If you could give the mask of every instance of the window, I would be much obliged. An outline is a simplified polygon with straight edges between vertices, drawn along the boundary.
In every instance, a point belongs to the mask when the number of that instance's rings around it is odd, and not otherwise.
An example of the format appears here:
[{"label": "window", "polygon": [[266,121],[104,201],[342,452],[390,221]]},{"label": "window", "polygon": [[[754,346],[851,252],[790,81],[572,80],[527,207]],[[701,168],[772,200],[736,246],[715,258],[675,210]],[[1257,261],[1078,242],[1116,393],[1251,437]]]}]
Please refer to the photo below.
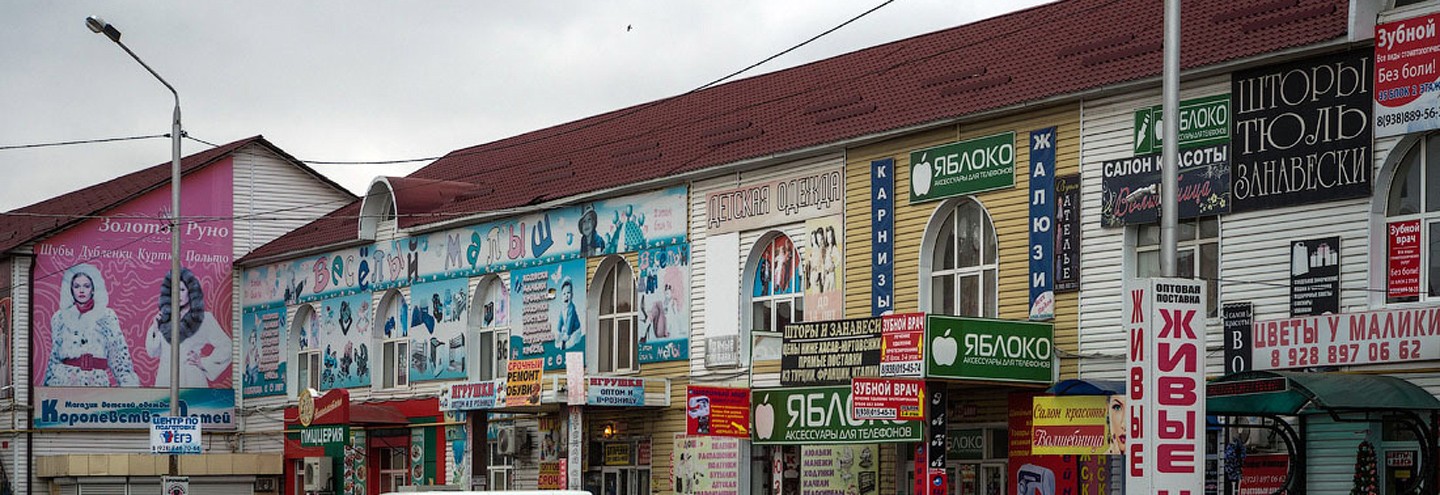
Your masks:
[{"label": "window", "polygon": [[409,325],[407,320],[408,310],[404,295],[393,290],[386,294],[382,304],[382,311],[378,323],[380,331],[376,333],[381,341],[383,374],[381,388],[387,389],[408,387],[409,362],[408,357],[409,346],[408,333]]},{"label": "window", "polygon": [[[1419,294],[1415,294],[1413,289],[1396,294],[1397,280],[1390,279],[1387,284],[1392,293],[1387,298],[1388,302],[1402,302],[1433,299],[1440,295],[1440,249],[1436,249],[1440,241],[1440,134],[1431,134],[1422,139],[1403,156],[1397,167],[1386,197],[1386,224],[1401,222],[1414,222],[1419,224],[1419,240],[1412,245],[1416,247],[1429,246],[1419,250],[1420,262],[1418,276]],[[1376,245],[1382,250],[1395,243],[1387,227],[1385,239]],[[1408,286],[1413,288],[1416,281],[1412,277]]]},{"label": "window", "polygon": [[312,306],[307,304],[299,307],[296,312],[294,323],[295,329],[297,356],[297,376],[295,394],[301,388],[320,389],[321,367],[322,362],[321,357],[319,337],[319,316]]},{"label": "window", "polygon": [[793,323],[804,321],[803,286],[803,275],[800,269],[800,253],[791,238],[783,234],[776,234],[760,243],[749,267],[748,277],[752,288],[750,300],[751,362],[780,359],[779,347],[784,326]]},{"label": "window", "polygon": [[384,447],[375,450],[378,455],[380,489],[380,493],[387,493],[398,492],[400,487],[409,485],[410,472],[409,465],[409,449],[402,447]]},{"label": "window", "polygon": [[[487,489],[493,491],[513,490],[517,488],[514,483],[513,474],[515,459],[514,455],[504,454],[500,451],[498,440],[492,438],[487,441],[489,453],[487,468],[489,485]],[[506,428],[514,428],[513,423],[509,422],[490,423],[491,432]]]},{"label": "window", "polygon": [[509,329],[508,308],[509,300],[505,285],[499,276],[490,276],[481,280],[475,294],[475,300],[470,312],[470,326],[473,336],[473,341],[477,343],[472,361],[476,362],[474,380],[491,380],[504,375],[509,353]]},{"label": "window", "polygon": [[[623,258],[611,257],[602,264],[597,277],[600,294],[598,312],[598,370],[602,373],[637,371],[636,313],[634,306],[635,284],[630,266]],[[565,297],[563,288],[560,297]]]},{"label": "window", "polygon": [[[1178,221],[1176,228],[1177,243],[1176,258],[1176,276],[1180,278],[1199,278],[1206,283],[1207,318],[1218,317],[1219,285],[1219,221],[1217,216],[1197,219]],[[1136,226],[1136,277],[1161,277],[1160,252],[1160,226],[1156,224]]]},{"label": "window", "polygon": [[921,281],[928,282],[929,312],[940,314],[994,318],[997,312],[997,262],[996,235],[988,213],[979,203],[971,199],[964,199],[944,204],[927,228],[926,246],[929,250],[922,261],[922,272],[929,272]]}]

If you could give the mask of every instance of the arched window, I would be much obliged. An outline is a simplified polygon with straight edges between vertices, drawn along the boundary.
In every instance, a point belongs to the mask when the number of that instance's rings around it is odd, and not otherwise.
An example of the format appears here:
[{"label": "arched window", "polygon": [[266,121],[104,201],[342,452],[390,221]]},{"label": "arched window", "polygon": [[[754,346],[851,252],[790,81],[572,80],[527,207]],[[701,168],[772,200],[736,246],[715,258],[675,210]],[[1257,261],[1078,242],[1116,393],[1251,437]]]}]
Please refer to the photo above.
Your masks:
[{"label": "arched window", "polygon": [[620,373],[638,371],[634,276],[629,263],[619,257],[611,257],[602,262],[595,278],[599,293],[597,312],[597,328],[598,372],[603,373]]},{"label": "arched window", "polygon": [[384,296],[381,305],[375,334],[382,350],[382,374],[381,389],[387,389],[408,387],[409,355],[409,345],[408,332],[409,328],[407,303],[404,295],[397,290],[391,290]]},{"label": "arched window", "polygon": [[503,376],[509,354],[509,333],[510,327],[508,294],[501,276],[491,275],[481,279],[474,295],[474,301],[470,309],[469,324],[475,349],[472,359],[476,364],[472,378],[476,380],[489,380]]},{"label": "arched window", "polygon": [[291,389],[298,395],[300,388],[320,389],[320,380],[322,372],[321,347],[319,340],[319,315],[311,304],[302,304],[296,310],[291,330],[293,348],[297,350],[296,361],[296,386]]},{"label": "arched window", "polygon": [[997,266],[996,235],[988,212],[977,202],[969,198],[947,202],[942,205],[927,227],[922,250],[922,304],[928,304],[927,312],[941,314],[980,317],[996,317]]},{"label": "arched window", "polygon": [[[1393,276],[1388,280],[1388,302],[1401,302],[1427,300],[1440,296],[1440,250],[1435,247],[1440,241],[1440,134],[1431,134],[1420,140],[1406,152],[1399,162],[1387,193],[1385,213],[1387,224],[1394,227],[1398,224],[1405,227],[1418,224],[1420,238],[1412,245],[1419,249],[1421,268],[1418,274],[1418,280],[1402,281]],[[1390,229],[1386,229],[1385,244],[1376,244],[1382,248],[1396,243],[1391,240]],[[1413,288],[1416,281],[1420,289],[1417,295]]]},{"label": "arched window", "polygon": [[804,282],[800,262],[800,252],[790,237],[780,233],[773,233],[762,238],[746,267],[748,272],[745,277],[750,288],[749,323],[751,351],[750,356],[751,362],[779,359],[779,344],[784,326],[793,323],[804,321]]}]

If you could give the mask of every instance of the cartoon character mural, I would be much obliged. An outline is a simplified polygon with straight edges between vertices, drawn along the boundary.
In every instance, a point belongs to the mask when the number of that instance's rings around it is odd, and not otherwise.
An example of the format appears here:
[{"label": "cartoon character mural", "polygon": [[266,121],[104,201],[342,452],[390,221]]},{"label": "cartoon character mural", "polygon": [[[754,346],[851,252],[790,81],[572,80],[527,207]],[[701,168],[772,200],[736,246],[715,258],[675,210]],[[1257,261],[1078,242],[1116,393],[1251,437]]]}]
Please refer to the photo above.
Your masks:
[{"label": "cartoon character mural", "polygon": [[373,365],[370,361],[371,331],[371,306],[369,292],[355,295],[324,300],[319,308],[319,340],[322,351],[323,368],[320,381],[322,389],[350,388],[370,385]]},{"label": "cartoon character mural", "polygon": [[639,272],[636,278],[636,291],[640,302],[638,320],[641,333],[639,347],[639,362],[646,363],[688,359],[690,317],[689,313],[690,289],[690,253],[688,244],[679,244],[656,249],[641,251],[638,256]]},{"label": "cartoon character mural", "polygon": [[565,369],[565,352],[573,351],[584,352],[586,330],[582,315],[586,314],[586,264],[582,259],[567,262],[514,271],[511,275],[511,308],[519,309],[521,327],[511,335],[511,355],[517,359],[543,358],[546,370]]},{"label": "cartoon character mural", "polygon": [[468,369],[466,331],[468,319],[468,280],[461,278],[415,285],[411,288],[412,306],[409,380],[414,381],[460,379],[466,378]]}]

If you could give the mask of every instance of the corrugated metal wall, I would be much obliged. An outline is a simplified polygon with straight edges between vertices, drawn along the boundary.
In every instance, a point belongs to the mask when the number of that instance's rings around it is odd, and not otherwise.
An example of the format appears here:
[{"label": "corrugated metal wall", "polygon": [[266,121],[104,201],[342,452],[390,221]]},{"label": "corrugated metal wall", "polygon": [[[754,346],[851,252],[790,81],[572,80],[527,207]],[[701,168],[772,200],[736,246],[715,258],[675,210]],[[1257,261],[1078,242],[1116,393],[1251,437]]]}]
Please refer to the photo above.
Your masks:
[{"label": "corrugated metal wall", "polygon": [[29,482],[39,489],[38,480],[28,479],[32,472],[26,447],[26,438],[23,431],[29,429],[29,421],[24,405],[29,403],[30,364],[29,343],[30,325],[27,317],[30,301],[30,276],[33,258],[18,255],[13,260],[10,280],[5,281],[12,289],[12,331],[10,348],[13,352],[12,369],[13,394],[0,415],[9,432],[0,436],[0,441],[9,442],[9,449],[0,449],[0,462],[4,463],[5,471],[17,493],[22,491]]}]

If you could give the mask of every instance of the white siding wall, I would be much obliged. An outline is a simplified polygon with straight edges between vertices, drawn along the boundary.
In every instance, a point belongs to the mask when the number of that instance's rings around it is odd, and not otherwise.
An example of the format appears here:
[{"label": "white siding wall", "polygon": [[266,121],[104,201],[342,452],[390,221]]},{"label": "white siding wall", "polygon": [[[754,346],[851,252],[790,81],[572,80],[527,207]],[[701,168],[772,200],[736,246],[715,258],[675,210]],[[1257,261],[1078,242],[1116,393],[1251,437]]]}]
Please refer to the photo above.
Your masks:
[{"label": "white siding wall", "polygon": [[12,288],[12,331],[10,347],[13,353],[12,382],[14,389],[12,399],[6,400],[0,408],[0,419],[10,433],[0,434],[0,441],[9,443],[8,448],[0,449],[0,463],[3,463],[4,470],[17,492],[24,489],[31,472],[26,450],[26,437],[21,431],[29,429],[27,416],[24,405],[29,403],[30,360],[29,347],[30,320],[22,316],[28,313],[24,309],[30,306],[30,291],[29,280],[32,258],[17,256],[13,260],[10,280],[2,281]]}]

